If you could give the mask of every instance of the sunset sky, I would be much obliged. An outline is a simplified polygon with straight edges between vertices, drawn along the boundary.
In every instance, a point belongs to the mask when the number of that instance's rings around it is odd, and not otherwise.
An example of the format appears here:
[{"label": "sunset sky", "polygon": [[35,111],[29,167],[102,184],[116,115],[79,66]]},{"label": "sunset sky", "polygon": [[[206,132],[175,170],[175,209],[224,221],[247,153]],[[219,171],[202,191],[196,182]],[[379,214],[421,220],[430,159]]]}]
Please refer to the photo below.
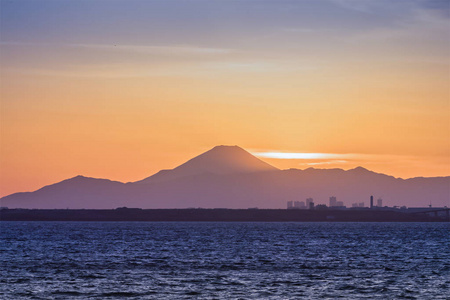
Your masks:
[{"label": "sunset sky", "polygon": [[15,192],[30,191],[80,174],[126,182],[140,180],[162,169],[172,168],[217,145],[238,145],[278,168],[352,168],[359,166],[378,172],[404,178],[419,176],[449,176],[450,169],[450,1],[388,0],[214,1],[179,0],[163,1],[70,1],[0,0],[0,127],[0,197]]}]

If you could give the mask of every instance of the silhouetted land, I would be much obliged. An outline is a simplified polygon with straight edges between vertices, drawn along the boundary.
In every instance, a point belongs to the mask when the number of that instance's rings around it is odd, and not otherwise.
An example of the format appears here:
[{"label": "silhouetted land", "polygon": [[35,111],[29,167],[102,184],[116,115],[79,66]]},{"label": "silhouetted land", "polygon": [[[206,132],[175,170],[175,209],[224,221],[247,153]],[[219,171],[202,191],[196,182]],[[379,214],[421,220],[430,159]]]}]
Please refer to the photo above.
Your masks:
[{"label": "silhouetted land", "polygon": [[274,209],[149,209],[127,208],[119,208],[112,210],[75,210],[69,209],[61,210],[57,209],[53,210],[41,209],[5,209],[0,211],[0,220],[3,221],[173,221],[232,222],[423,222],[448,221],[448,217],[437,216],[428,214],[414,214],[397,211],[359,210],[296,210]]},{"label": "silhouetted land", "polygon": [[272,209],[279,208],[282,202],[293,200],[301,200],[299,195],[309,195],[313,198],[325,200],[332,196],[348,204],[365,202],[367,206],[370,195],[388,195],[398,206],[419,207],[431,203],[437,207],[449,206],[449,195],[450,177],[418,178],[403,179],[373,172],[361,167],[349,170],[335,169],[298,169],[280,170],[262,161],[240,147],[234,146],[218,146],[202,154],[171,170],[163,170],[140,181],[125,183],[103,179],[78,176],[49,185],[33,192],[25,192],[17,193],[0,198],[0,207],[38,209],[113,209],[124,206],[151,209],[163,207],[182,208],[191,207],[216,208],[225,206],[234,209],[253,207]]}]

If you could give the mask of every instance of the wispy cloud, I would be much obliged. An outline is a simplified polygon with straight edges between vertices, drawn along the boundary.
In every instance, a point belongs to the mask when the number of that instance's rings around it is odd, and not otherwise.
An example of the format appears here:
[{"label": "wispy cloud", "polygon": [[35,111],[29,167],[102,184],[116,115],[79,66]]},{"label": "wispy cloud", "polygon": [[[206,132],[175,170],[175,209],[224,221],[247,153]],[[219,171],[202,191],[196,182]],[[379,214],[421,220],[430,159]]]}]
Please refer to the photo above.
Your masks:
[{"label": "wispy cloud", "polygon": [[53,67],[38,66],[34,67],[4,67],[3,71],[12,74],[22,74],[42,76],[82,77],[93,78],[121,78],[144,77],[168,77],[173,76],[177,77],[184,76],[192,77],[195,76],[199,77],[236,74],[248,73],[273,74],[277,72],[304,72],[314,70],[318,68],[313,66],[293,64],[289,65],[281,63],[270,63],[262,61],[248,61],[236,59],[222,62],[218,61],[195,61],[191,63],[166,64],[162,63],[144,62],[140,64],[132,63],[103,63],[81,64],[72,63],[61,66]]},{"label": "wispy cloud", "polygon": [[289,63],[282,61],[269,61],[250,59],[251,60],[244,59],[237,60],[219,61],[214,61],[203,64],[202,69],[205,71],[230,72],[240,72],[238,73],[246,72],[263,73],[286,72],[299,72],[316,70],[320,67],[318,64],[304,63]]},{"label": "wispy cloud", "polygon": [[314,33],[318,31],[317,29],[307,28],[302,28],[286,27],[287,28],[282,28],[282,31],[296,33]]},{"label": "wispy cloud", "polygon": [[377,5],[376,2],[378,1],[366,0],[330,0],[330,2],[334,3],[347,9],[353,10],[366,13],[370,13],[372,11],[373,7]]},{"label": "wispy cloud", "polygon": [[34,47],[38,46],[51,47],[66,47],[75,48],[96,49],[110,51],[116,51],[140,53],[156,54],[183,55],[213,55],[228,54],[236,51],[235,50],[226,48],[218,48],[206,47],[191,45],[142,45],[120,44],[95,44],[85,43],[87,44],[79,43],[33,43],[25,42],[1,41],[0,45],[11,46],[29,46]]},{"label": "wispy cloud", "polygon": [[[272,150],[264,152],[260,150],[251,152],[256,156],[264,159],[289,160],[296,161],[296,165],[304,167],[313,167],[317,166],[326,168],[335,167],[345,168],[359,166],[377,167],[382,166],[386,167],[387,166],[408,166],[408,168],[421,168],[425,164],[433,164],[440,163],[444,165],[448,165],[449,159],[447,155],[435,156],[432,157],[428,156],[390,154],[364,153],[323,153],[301,152],[284,152]],[[290,162],[291,166],[294,162]]]},{"label": "wispy cloud", "polygon": [[299,160],[305,161],[307,165],[318,165],[340,163],[338,164],[361,162],[382,162],[404,160],[410,160],[412,161],[417,159],[417,157],[405,155],[381,154],[353,153],[320,153],[298,152],[281,152],[272,151],[268,152],[252,152],[253,155],[263,158],[276,159]]},{"label": "wispy cloud", "polygon": [[67,46],[85,48],[110,50],[119,51],[133,52],[153,54],[160,54],[183,55],[212,55],[229,54],[235,51],[231,49],[221,48],[213,48],[197,46],[187,45],[159,46],[137,45],[103,44],[70,44]]},{"label": "wispy cloud", "polygon": [[309,159],[307,160],[314,159],[338,159],[351,158],[355,156],[355,154],[344,154],[322,153],[302,153],[296,152],[298,153],[289,152],[291,153],[283,152],[254,152],[253,154],[259,157],[267,158],[282,159]]},{"label": "wispy cloud", "polygon": [[[4,50],[3,55],[13,57],[16,52],[27,53],[28,59],[27,63],[6,59],[2,60],[2,71],[14,74],[22,74],[44,76],[102,78],[110,78],[168,76],[183,76],[204,75],[213,72],[239,69],[260,71],[271,67],[257,62],[242,62],[237,51],[231,49],[206,47],[191,45],[153,45],[70,43],[42,43],[10,41],[1,41],[0,45]],[[41,61],[51,61],[52,59],[58,63],[48,64],[42,64]],[[51,53],[56,53],[55,58],[50,58]],[[223,61],[229,61],[229,66]]]},{"label": "wispy cloud", "polygon": [[348,161],[344,160],[330,160],[332,161],[315,162],[306,163],[306,165],[312,166],[321,165],[326,165],[343,164],[348,163]]}]

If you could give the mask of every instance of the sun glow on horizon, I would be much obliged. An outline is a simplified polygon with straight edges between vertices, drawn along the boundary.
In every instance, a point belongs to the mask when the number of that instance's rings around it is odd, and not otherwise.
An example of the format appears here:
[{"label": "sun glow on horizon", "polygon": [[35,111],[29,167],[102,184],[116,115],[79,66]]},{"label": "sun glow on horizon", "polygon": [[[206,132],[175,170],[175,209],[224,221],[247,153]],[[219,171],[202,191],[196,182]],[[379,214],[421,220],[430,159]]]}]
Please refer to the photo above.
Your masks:
[{"label": "sun glow on horizon", "polygon": [[420,176],[450,176],[450,64],[449,1],[332,0],[298,1],[140,1],[136,0],[98,1],[80,1],[22,0],[0,2],[0,196],[34,189],[79,174],[125,182],[139,180],[161,170],[174,167],[216,145],[231,144],[247,149],[277,168],[288,168],[316,166],[347,168],[361,166],[383,173],[405,178]]},{"label": "sun glow on horizon", "polygon": [[322,153],[295,153],[289,152],[291,153],[285,152],[252,152],[253,155],[260,157],[266,158],[285,159],[336,159],[351,158],[355,156],[356,155],[350,154],[344,154]]}]

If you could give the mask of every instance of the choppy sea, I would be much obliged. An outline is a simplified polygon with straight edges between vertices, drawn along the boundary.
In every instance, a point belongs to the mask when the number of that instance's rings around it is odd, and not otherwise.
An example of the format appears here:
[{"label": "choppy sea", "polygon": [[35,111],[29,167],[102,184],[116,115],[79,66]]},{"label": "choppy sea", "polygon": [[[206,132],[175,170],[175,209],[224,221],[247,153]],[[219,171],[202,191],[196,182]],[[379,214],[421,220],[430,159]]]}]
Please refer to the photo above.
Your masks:
[{"label": "choppy sea", "polygon": [[1,236],[0,251],[0,299],[260,299],[450,299],[450,223],[244,223],[122,222],[0,222]]}]

